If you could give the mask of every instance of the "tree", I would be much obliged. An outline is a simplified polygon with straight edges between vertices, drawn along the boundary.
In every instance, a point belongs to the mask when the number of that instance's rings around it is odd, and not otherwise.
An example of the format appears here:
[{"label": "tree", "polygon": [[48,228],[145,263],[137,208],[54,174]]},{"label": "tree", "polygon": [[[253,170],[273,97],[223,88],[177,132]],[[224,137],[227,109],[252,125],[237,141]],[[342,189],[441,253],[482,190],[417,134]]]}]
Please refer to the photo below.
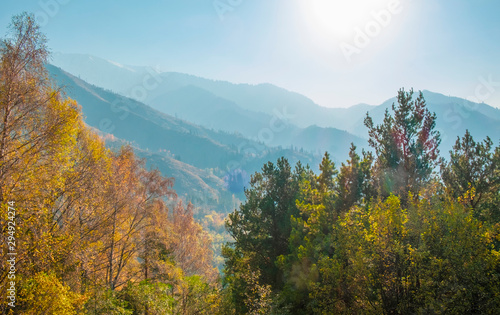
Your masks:
[{"label": "tree", "polygon": [[474,217],[467,207],[449,198],[437,195],[434,197],[423,199],[412,206],[414,214],[410,220],[413,237],[412,253],[415,269],[415,280],[418,280],[414,303],[417,313],[454,314],[491,314],[498,313],[500,306],[500,297],[498,272],[500,264],[498,252],[492,246],[495,240],[495,235],[488,226]]},{"label": "tree", "polygon": [[81,313],[87,297],[73,292],[68,286],[63,283],[52,272],[51,274],[39,273],[32,278],[26,281],[21,288],[20,293],[20,300],[21,307],[27,310],[22,313],[27,315],[46,314],[76,315]]},{"label": "tree", "polygon": [[319,167],[320,171],[320,174],[317,179],[319,186],[320,191],[325,192],[329,191],[333,191],[335,186],[335,177],[338,173],[333,162],[330,158],[329,152],[325,152],[324,156],[321,163]]},{"label": "tree", "polygon": [[[13,17],[9,35],[0,44],[0,203],[3,210],[8,201],[13,201],[20,210],[15,219],[17,235],[16,242],[18,250],[17,261],[18,275],[29,279],[41,272],[56,271],[60,277],[71,250],[74,237],[66,228],[61,209],[62,195],[68,188],[68,175],[74,164],[74,152],[78,135],[82,126],[79,108],[74,101],[64,100],[60,93],[53,89],[44,67],[48,54],[44,37],[35,21],[34,16],[25,13]],[[0,287],[4,288],[7,274],[4,264],[6,260],[5,252],[1,253]],[[6,234],[4,228],[8,225],[2,223],[2,241]],[[5,306],[4,297],[0,297],[1,309]]]},{"label": "tree", "polygon": [[388,110],[386,110],[383,124],[375,126],[372,119],[368,113],[364,121],[365,126],[369,129],[369,145],[375,150],[376,158],[375,164],[376,182],[378,191],[383,197],[387,197],[390,193],[400,196],[404,205],[407,193],[412,192],[414,196],[418,196],[418,192],[430,180],[433,170],[438,162],[440,135],[438,131],[434,130],[436,122],[436,115],[430,113],[426,106],[422,91],[417,98],[413,101],[413,90],[406,92],[402,88],[398,93],[397,99],[398,105],[391,105],[395,116],[390,115]]},{"label": "tree", "polygon": [[190,202],[185,208],[180,201],[173,209],[171,233],[171,250],[176,262],[184,271],[188,276],[192,276],[196,274],[200,275],[204,275],[207,280],[214,280],[216,276],[212,263],[213,255],[211,248],[211,238],[193,218],[193,212],[194,206]]},{"label": "tree", "polygon": [[305,172],[300,176],[299,187],[300,191],[296,203],[300,214],[291,216],[292,229],[289,239],[289,254],[278,257],[278,264],[285,276],[286,284],[281,295],[290,311],[297,314],[313,312],[311,294],[316,284],[321,282],[318,267],[319,262],[332,256],[335,250],[334,235],[334,228],[338,218],[338,213],[334,207],[336,199],[336,177],[337,171],[334,164],[330,159],[329,154],[326,152],[320,165],[320,174],[316,175]]},{"label": "tree", "polygon": [[[340,268],[333,259],[330,266],[322,267],[335,276],[344,274],[347,281],[349,294],[356,297],[349,306],[348,312],[395,314],[431,313],[436,314],[478,314],[498,312],[499,304],[498,278],[496,272],[500,262],[497,252],[491,249],[493,238],[491,232],[468,212],[466,208],[452,200],[436,196],[411,202],[407,209],[402,209],[398,198],[394,196],[372,204],[367,209],[360,208],[352,210],[341,223],[340,236],[338,242],[342,255],[348,259],[348,264]],[[328,291],[319,296],[323,302],[329,296],[341,290],[337,289]],[[342,306],[347,304],[337,303]]]},{"label": "tree", "polygon": [[363,160],[356,152],[356,146],[352,143],[349,155],[350,158],[347,162],[347,164],[342,163],[338,178],[336,210],[340,213],[345,213],[354,205],[362,201],[368,202],[375,194],[373,190],[372,175],[372,171],[373,157],[371,153],[363,151]]},{"label": "tree", "polygon": [[498,208],[499,204],[494,204],[498,199],[500,188],[500,147],[493,148],[493,141],[488,137],[482,142],[476,143],[473,138],[468,129],[462,139],[458,138],[450,154],[450,160],[447,164],[444,160],[441,166],[441,172],[443,181],[451,195],[456,198],[460,198],[469,206],[473,209],[475,216],[494,222],[500,222],[500,211]]},{"label": "tree", "polygon": [[[34,16],[25,13],[13,18],[10,35],[0,43],[0,207],[3,213],[0,217],[1,239],[4,243],[7,237],[7,205],[18,210],[13,218],[9,214],[9,232],[15,235],[16,271],[15,279],[18,296],[15,312],[25,314],[46,313],[69,314],[82,313],[133,314],[127,302],[134,301],[135,311],[143,311],[147,314],[162,314],[173,310],[185,313],[212,313],[218,303],[215,270],[212,265],[212,250],[209,236],[193,218],[193,206],[184,207],[179,203],[170,219],[166,200],[176,196],[172,188],[174,179],[162,177],[158,170],[147,171],[143,161],[137,159],[131,147],[125,147],[115,154],[105,148],[104,140],[85,125],[78,104],[62,95],[52,84],[44,65],[48,55],[44,37],[35,22]],[[7,253],[1,250],[0,288],[5,289],[8,282]],[[8,313],[6,299],[6,294],[0,296],[0,313]],[[150,304],[154,294],[160,294],[157,304]],[[134,294],[134,288],[143,293],[132,298],[126,292]]]},{"label": "tree", "polygon": [[21,165],[20,160],[38,152],[46,145],[45,139],[51,135],[52,126],[44,124],[45,112],[50,109],[51,101],[58,98],[58,94],[51,90],[44,64],[47,60],[48,54],[45,36],[41,33],[33,15],[24,13],[13,17],[10,27],[10,37],[3,40],[0,45],[0,177],[0,203],[4,202],[5,196],[10,190],[13,183],[9,181],[12,173],[21,173],[25,165]]},{"label": "tree", "polygon": [[246,266],[251,266],[252,270],[260,272],[259,284],[265,286],[270,285],[273,290],[279,290],[283,285],[284,281],[282,272],[277,266],[276,261],[278,257],[288,253],[288,239],[292,229],[290,219],[292,215],[298,216],[298,210],[295,202],[298,191],[297,174],[293,173],[289,164],[285,158],[279,158],[276,165],[270,162],[264,165],[261,173],[257,172],[251,177],[250,188],[244,192],[248,200],[230,215],[225,226],[236,242],[229,244],[223,249],[223,255],[226,259],[225,269],[226,279],[234,295],[233,301],[237,304],[238,310],[247,310],[244,302],[246,289],[249,288],[244,277]]}]

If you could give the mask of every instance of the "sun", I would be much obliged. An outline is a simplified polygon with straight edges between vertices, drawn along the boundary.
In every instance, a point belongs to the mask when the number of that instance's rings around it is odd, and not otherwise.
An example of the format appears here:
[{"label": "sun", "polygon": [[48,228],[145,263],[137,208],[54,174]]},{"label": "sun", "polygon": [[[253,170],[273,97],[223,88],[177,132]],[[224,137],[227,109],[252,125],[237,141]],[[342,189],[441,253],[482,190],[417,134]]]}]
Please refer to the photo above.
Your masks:
[{"label": "sun", "polygon": [[307,17],[308,22],[314,32],[323,34],[337,40],[344,40],[350,36],[354,31],[356,27],[362,27],[369,21],[371,12],[386,6],[392,0],[308,0],[303,2],[304,4],[303,10]]}]

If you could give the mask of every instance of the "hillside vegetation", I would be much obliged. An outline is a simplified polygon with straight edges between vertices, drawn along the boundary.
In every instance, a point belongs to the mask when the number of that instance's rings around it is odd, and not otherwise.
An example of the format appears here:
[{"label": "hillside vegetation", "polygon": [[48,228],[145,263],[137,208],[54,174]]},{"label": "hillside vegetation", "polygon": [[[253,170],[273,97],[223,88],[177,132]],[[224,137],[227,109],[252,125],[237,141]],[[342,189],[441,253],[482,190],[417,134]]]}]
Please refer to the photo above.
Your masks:
[{"label": "hillside vegetation", "polygon": [[230,215],[226,225],[234,241],[222,249],[226,260],[224,276],[226,306],[232,314],[497,314],[500,310],[500,146],[495,147],[490,137],[476,143],[468,131],[456,141],[448,161],[439,158],[440,133],[435,130],[437,117],[427,109],[422,92],[415,99],[412,91],[400,90],[395,104],[386,112],[382,123],[377,126],[368,114],[363,122],[369,131],[369,143],[375,153],[359,152],[352,145],[349,159],[337,167],[326,152],[317,175],[307,166],[298,163],[294,169],[285,158],[265,164],[261,171],[252,176],[250,188],[246,191],[247,201]]},{"label": "hillside vegetation", "polygon": [[[8,37],[0,45],[0,214],[1,231],[0,310],[6,314],[388,314],[499,314],[500,308],[500,148],[498,138],[475,140],[469,130],[455,140],[449,155],[439,152],[443,136],[439,131],[440,116],[430,110],[423,93],[401,89],[391,106],[372,108],[361,104],[355,111],[369,109],[362,121],[370,151],[339,141],[332,145],[349,153],[346,161],[336,164],[326,151],[316,173],[311,167],[314,156],[296,148],[271,148],[235,134],[207,129],[157,111],[137,101],[100,89],[47,64],[48,58],[47,42],[31,14],[14,16]],[[302,130],[304,138],[313,138],[320,143],[340,130],[311,126]],[[173,188],[176,180],[187,195],[197,189],[193,203],[182,201]],[[489,115],[484,125],[492,127],[496,112],[481,106],[474,114]],[[233,209],[227,218],[206,203]],[[262,151],[238,149],[238,142],[262,147]],[[214,248],[224,243],[221,260],[214,259]],[[70,84],[68,95],[60,91],[63,82]],[[231,239],[221,239],[223,224]],[[212,232],[205,230],[197,219],[202,219]],[[274,86],[260,86],[274,94]],[[238,167],[225,167],[235,160]],[[242,204],[235,196],[245,196]],[[66,96],[76,95],[78,102]]]},{"label": "hillside vegetation", "polygon": [[145,170],[143,162],[137,159],[130,147],[126,146],[115,152],[108,150],[101,139],[84,124],[79,105],[71,99],[65,99],[49,79],[44,64],[48,58],[44,35],[40,33],[32,15],[24,14],[13,18],[10,37],[4,40],[1,50],[0,81],[1,130],[0,135],[0,193],[2,241],[0,284],[3,293],[0,297],[0,307],[3,314],[120,314],[147,313],[151,314],[211,312],[218,298],[217,273],[212,261],[213,257],[211,241],[207,234],[193,218],[193,206],[176,200],[176,193],[172,190],[173,179],[163,177],[158,170]]}]

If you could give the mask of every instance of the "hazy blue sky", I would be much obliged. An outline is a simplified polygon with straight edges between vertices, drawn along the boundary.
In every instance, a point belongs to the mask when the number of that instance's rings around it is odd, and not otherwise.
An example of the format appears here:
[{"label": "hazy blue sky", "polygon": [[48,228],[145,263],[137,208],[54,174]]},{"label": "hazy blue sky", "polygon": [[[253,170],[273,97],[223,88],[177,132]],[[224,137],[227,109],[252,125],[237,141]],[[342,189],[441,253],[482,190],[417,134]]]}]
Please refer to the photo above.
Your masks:
[{"label": "hazy blue sky", "polygon": [[[267,82],[304,94],[323,106],[348,106],[362,102],[377,104],[393,96],[400,87],[423,89],[461,97],[475,96],[489,104],[500,107],[500,0],[344,0],[153,0],[149,1],[113,0],[60,0],[22,1],[4,0],[0,5],[0,26],[4,35],[12,15],[25,11],[36,13],[53,51],[91,54],[124,64],[158,66],[165,71],[178,71],[214,79],[226,80],[238,83],[260,83]],[[484,81],[494,81],[486,87]]]}]

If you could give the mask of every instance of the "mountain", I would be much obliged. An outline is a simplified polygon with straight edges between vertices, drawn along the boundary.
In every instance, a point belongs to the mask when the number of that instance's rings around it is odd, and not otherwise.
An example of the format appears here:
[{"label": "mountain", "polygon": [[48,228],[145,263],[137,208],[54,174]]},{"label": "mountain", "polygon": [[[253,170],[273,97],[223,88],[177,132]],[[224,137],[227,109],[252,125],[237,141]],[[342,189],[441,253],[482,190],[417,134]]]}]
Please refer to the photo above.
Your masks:
[{"label": "mountain", "polygon": [[[124,66],[87,55],[57,55],[54,62],[80,76],[92,79],[106,88],[114,90],[124,95],[139,97],[146,103],[163,112],[182,117],[206,127],[232,132],[236,131],[249,138],[271,146],[298,147],[315,152],[327,149],[337,161],[345,160],[346,154],[335,144],[354,142],[358,147],[366,148],[367,130],[363,122],[368,111],[376,123],[381,123],[386,109],[390,107],[397,98],[391,98],[379,105],[360,104],[346,108],[327,108],[319,106],[307,97],[270,84],[233,84],[229,82],[210,80],[186,74],[171,72],[160,73],[146,67],[136,67]],[[446,156],[458,137],[463,135],[468,128],[475,139],[481,140],[490,135],[496,142],[500,133],[500,109],[494,108],[486,104],[478,104],[460,98],[447,96],[429,91],[423,91],[429,110],[437,115],[437,127],[442,137],[441,152]],[[283,123],[285,127],[272,131],[269,125],[274,122]],[[209,108],[217,108],[217,112],[210,112]]]},{"label": "mountain", "polygon": [[238,132],[247,137],[251,137],[257,135],[259,131],[267,125],[264,123],[272,118],[268,115],[243,109],[235,103],[219,97],[208,91],[192,85],[188,85],[178,89],[167,92],[160,97],[153,99],[150,103],[152,107],[162,112],[170,114],[193,123],[201,125],[208,128],[218,129],[230,132]]},{"label": "mountain", "polygon": [[[49,72],[59,86],[63,86],[66,95],[80,103],[86,124],[101,132],[110,146],[116,148],[124,144],[129,144],[134,147],[139,156],[146,159],[148,166],[157,167],[165,176],[177,178],[174,188],[181,194],[185,194],[188,200],[196,199],[208,203],[214,207],[220,207],[222,198],[229,205],[226,211],[234,209],[233,202],[228,202],[228,199],[234,199],[233,193],[238,198],[243,198],[243,187],[248,184],[249,175],[260,169],[265,162],[275,160],[281,156],[286,156],[292,164],[300,160],[305,164],[309,164],[314,167],[320,163],[320,157],[296,150],[277,148],[270,148],[261,143],[246,138],[238,134],[215,131],[160,112],[142,103],[90,84],[52,65],[46,65]],[[245,180],[236,184],[228,180],[235,171],[246,173]]]},{"label": "mountain", "polygon": [[114,62],[110,61],[94,56],[82,54],[72,54],[52,53],[50,63],[65,70],[66,72],[70,73],[87,82],[121,94],[126,95],[129,93],[123,93],[122,89],[137,86],[142,78],[147,74],[147,69],[139,67],[127,67]]},{"label": "mountain", "polygon": [[[199,87],[189,85],[164,94],[152,101],[152,106],[162,112],[174,114],[189,121],[206,127],[230,131],[236,131],[247,137],[257,141],[267,141],[268,145],[274,146],[295,147],[320,154],[326,151],[333,153],[334,158],[346,158],[351,141],[362,147],[366,147],[366,141],[359,137],[354,136],[346,132],[333,128],[322,128],[314,125],[306,128],[300,128],[294,125],[280,120],[270,115],[260,112],[255,112],[242,109],[235,103],[219,97]],[[264,134],[263,130],[267,130],[268,134]]]},{"label": "mountain", "polygon": [[367,140],[354,136],[348,132],[339,130],[335,128],[324,128],[314,125],[301,130],[293,135],[294,143],[297,143],[301,148],[320,154],[324,153],[326,151],[330,152],[335,152],[337,156],[347,157],[345,159],[339,160],[334,157],[333,159],[337,164],[347,159],[351,143],[355,143],[358,147],[359,150],[367,148]]},{"label": "mountain", "polygon": [[[137,146],[132,146],[135,152],[138,157],[145,160],[146,167],[151,168],[156,168],[164,175],[175,178],[175,189],[177,194],[181,196],[196,195],[203,194],[207,199],[214,200],[219,197],[219,192],[223,190],[225,185],[224,180],[214,175],[212,171],[200,169],[161,153],[152,153],[142,149]],[[107,147],[113,150],[117,150],[124,145],[128,144],[128,142],[117,138],[109,134],[105,134],[94,128],[94,130],[101,134],[105,140]]]},{"label": "mountain", "polygon": [[[366,147],[366,141],[360,138],[341,131],[350,119],[346,115],[362,112],[370,105],[360,105],[349,109],[331,109],[320,107],[304,96],[269,84],[252,85],[246,84],[234,84],[227,82],[210,80],[190,75],[172,72],[160,73],[146,67],[137,67],[125,66],[93,56],[73,54],[55,54],[53,60],[54,64],[85,80],[126,96],[142,100],[156,110],[181,118],[204,127],[232,133],[236,132],[254,141],[263,143],[268,146],[301,148],[315,152],[328,150],[336,161],[342,161],[347,158],[347,151],[338,147],[337,143],[354,143],[361,147]],[[322,136],[321,147],[310,145],[319,141],[309,136],[315,133],[304,129],[313,125],[331,128],[323,131],[316,129]],[[334,132],[334,128],[340,129]]]},{"label": "mountain", "polygon": [[[87,124],[107,133],[111,133],[116,137],[133,143],[145,150],[153,152],[169,151],[177,157],[190,164],[202,168],[217,167],[232,160],[240,157],[234,145],[247,139],[235,136],[230,139],[204,128],[159,112],[139,102],[88,84],[82,80],[68,74],[56,67],[48,65],[48,69],[59,85],[64,86],[66,93],[80,104]],[[206,152],[212,152],[207,156]]]},{"label": "mountain", "polygon": [[247,84],[234,84],[229,82],[212,80],[186,74],[174,72],[165,72],[161,73],[149,67],[138,67],[126,66],[94,56],[79,54],[67,54],[55,53],[52,58],[52,63],[70,73],[90,83],[143,102],[156,108],[164,106],[164,98],[168,99],[173,91],[189,86],[195,86],[211,93],[216,96],[238,105],[241,109],[263,113],[273,116],[285,117],[290,123],[303,128],[316,124],[321,127],[334,127],[342,130],[344,122],[351,112],[341,108],[327,108],[317,105],[310,99],[300,94],[267,83],[255,85]]}]

